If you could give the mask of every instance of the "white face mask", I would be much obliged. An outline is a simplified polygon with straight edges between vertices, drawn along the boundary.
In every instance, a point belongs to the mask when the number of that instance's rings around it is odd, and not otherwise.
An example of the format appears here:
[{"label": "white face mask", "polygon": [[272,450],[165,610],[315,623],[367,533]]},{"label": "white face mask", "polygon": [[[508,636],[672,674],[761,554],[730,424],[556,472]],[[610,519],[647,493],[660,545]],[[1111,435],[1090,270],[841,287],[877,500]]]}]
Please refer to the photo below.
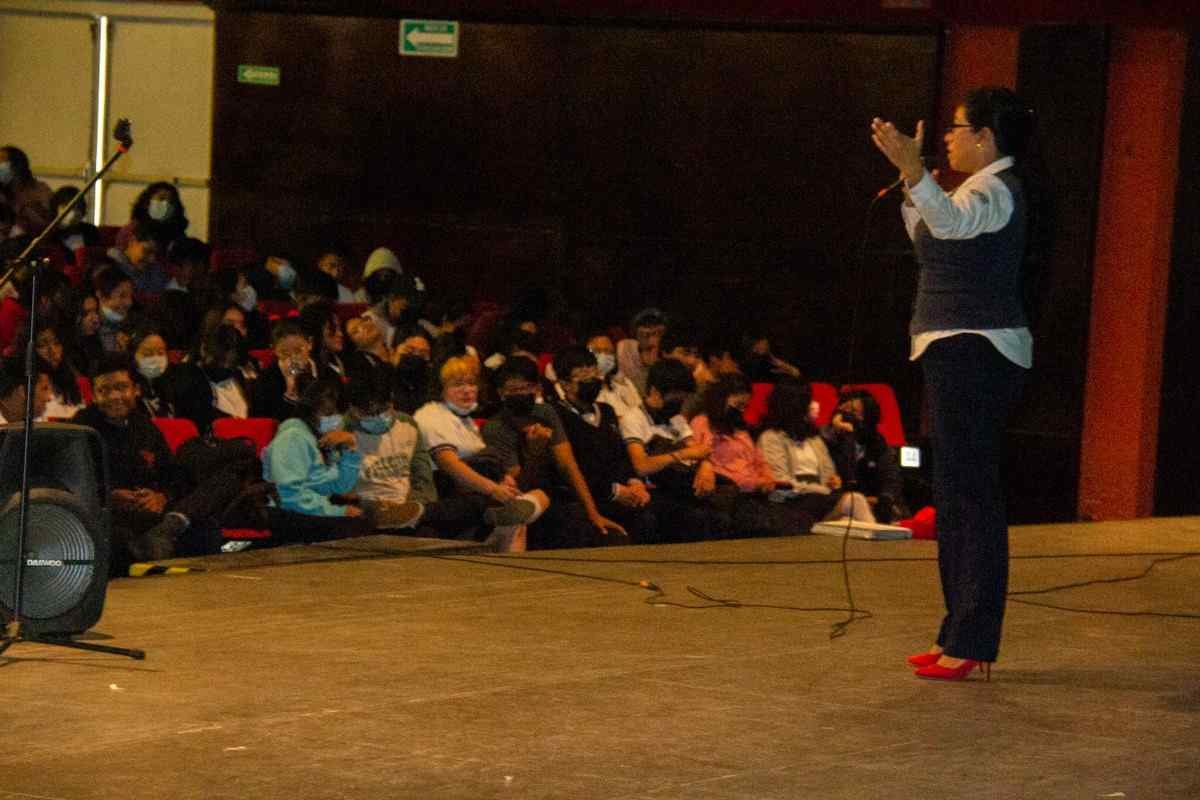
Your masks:
[{"label": "white face mask", "polygon": [[616,365],[615,355],[605,352],[595,354],[598,368],[602,377],[605,377],[612,372]]},{"label": "white face mask", "polygon": [[244,286],[235,292],[235,301],[242,310],[246,312],[252,311],[257,306],[257,294],[255,288],[248,283]]},{"label": "white face mask", "polygon": [[148,207],[148,214],[152,220],[163,221],[173,216],[174,209],[174,205],[171,200],[162,198],[155,198],[150,201]]},{"label": "white face mask", "polygon": [[105,306],[101,306],[100,311],[105,320],[114,323],[119,323],[125,320],[127,314]]},{"label": "white face mask", "polygon": [[153,380],[163,375],[167,367],[168,359],[164,354],[163,356],[150,356],[138,358],[137,361],[138,368],[140,373],[149,380]]},{"label": "white face mask", "polygon": [[446,403],[447,407],[460,417],[467,417],[478,408],[478,403],[473,403],[468,406],[461,406],[448,401]]},{"label": "white face mask", "polygon": [[295,269],[287,262],[282,262],[278,267],[276,278],[280,288],[286,291],[290,291],[295,284],[297,275]]},{"label": "white face mask", "polygon": [[323,415],[319,417],[318,426],[319,434],[324,435],[336,431],[341,430],[343,423],[343,418],[339,413],[332,415]]},{"label": "white face mask", "polygon": [[85,246],[85,241],[82,235],[72,235],[64,239],[64,245],[68,250],[75,251]]},{"label": "white face mask", "polygon": [[7,161],[0,162],[0,184],[7,185],[12,181],[13,173],[11,163]]}]

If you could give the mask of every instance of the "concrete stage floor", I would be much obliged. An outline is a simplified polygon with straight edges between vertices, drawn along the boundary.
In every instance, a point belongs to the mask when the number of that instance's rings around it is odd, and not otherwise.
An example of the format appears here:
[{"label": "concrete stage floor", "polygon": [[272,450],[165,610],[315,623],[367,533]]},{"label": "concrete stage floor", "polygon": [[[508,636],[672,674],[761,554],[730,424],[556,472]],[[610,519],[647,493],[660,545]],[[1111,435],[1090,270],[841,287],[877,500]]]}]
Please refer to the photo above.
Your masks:
[{"label": "concrete stage floor", "polygon": [[[145,662],[21,643],[4,658],[0,799],[199,798],[638,798],[1200,798],[1200,619],[1091,615],[1010,603],[1003,650],[991,683],[942,684],[915,680],[902,658],[927,646],[940,615],[933,542],[849,543],[850,564],[856,602],[874,614],[831,642],[830,626],[846,614],[787,607],[845,607],[842,573],[836,563],[798,564],[839,558],[839,538],[806,537],[499,557],[412,549],[420,543],[379,536],[338,550],[306,548],[211,561],[208,573],[115,581],[92,640],[147,650]],[[1014,528],[1013,591],[1140,574],[1158,554],[1200,553],[1200,518]],[[1077,608],[1200,615],[1200,556],[1161,563],[1143,578],[1024,597]],[[641,579],[661,586],[666,602],[714,606],[685,587],[744,605],[692,608],[648,604],[654,593],[636,585]]]}]

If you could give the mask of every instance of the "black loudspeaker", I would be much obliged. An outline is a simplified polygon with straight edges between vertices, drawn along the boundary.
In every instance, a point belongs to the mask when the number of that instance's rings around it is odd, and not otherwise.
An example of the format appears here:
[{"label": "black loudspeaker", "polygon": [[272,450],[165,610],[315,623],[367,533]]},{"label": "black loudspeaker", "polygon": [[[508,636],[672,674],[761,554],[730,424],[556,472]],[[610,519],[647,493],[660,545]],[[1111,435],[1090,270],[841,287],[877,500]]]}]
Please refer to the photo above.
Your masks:
[{"label": "black loudspeaker", "polygon": [[[22,628],[34,635],[64,636],[83,632],[99,621],[104,605],[109,567],[111,526],[107,466],[100,436],[91,428],[66,424],[36,423],[33,431],[29,464],[29,521],[24,557],[21,606]],[[6,623],[12,619],[13,610],[21,492],[23,425],[4,425],[0,427],[0,615]]]}]

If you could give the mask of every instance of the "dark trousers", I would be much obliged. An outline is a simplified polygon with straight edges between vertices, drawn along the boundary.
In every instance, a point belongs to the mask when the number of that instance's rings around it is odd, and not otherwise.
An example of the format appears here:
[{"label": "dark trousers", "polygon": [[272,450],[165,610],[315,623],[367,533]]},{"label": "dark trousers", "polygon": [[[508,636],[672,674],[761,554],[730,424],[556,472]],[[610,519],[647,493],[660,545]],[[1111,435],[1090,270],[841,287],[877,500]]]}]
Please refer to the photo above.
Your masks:
[{"label": "dark trousers", "polygon": [[939,568],[946,610],[937,641],[951,657],[996,661],[1004,612],[1008,573],[1008,534],[1003,485],[1000,472],[1006,422],[1024,384],[1026,371],[1008,360],[982,335],[964,334],[933,342],[921,357],[931,417],[934,456],[933,491],[937,517]]}]

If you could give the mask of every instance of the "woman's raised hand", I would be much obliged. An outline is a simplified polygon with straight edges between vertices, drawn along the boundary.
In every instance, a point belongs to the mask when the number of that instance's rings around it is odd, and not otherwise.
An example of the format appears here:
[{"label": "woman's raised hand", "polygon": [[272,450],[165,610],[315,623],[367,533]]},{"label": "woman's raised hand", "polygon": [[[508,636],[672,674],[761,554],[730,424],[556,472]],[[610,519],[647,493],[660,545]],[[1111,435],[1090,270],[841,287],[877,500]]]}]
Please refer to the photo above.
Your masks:
[{"label": "woman's raised hand", "polygon": [[875,145],[901,173],[907,184],[911,186],[920,181],[924,172],[921,156],[924,134],[924,120],[918,120],[914,137],[910,137],[902,133],[891,123],[876,117],[871,122],[872,140]]}]

